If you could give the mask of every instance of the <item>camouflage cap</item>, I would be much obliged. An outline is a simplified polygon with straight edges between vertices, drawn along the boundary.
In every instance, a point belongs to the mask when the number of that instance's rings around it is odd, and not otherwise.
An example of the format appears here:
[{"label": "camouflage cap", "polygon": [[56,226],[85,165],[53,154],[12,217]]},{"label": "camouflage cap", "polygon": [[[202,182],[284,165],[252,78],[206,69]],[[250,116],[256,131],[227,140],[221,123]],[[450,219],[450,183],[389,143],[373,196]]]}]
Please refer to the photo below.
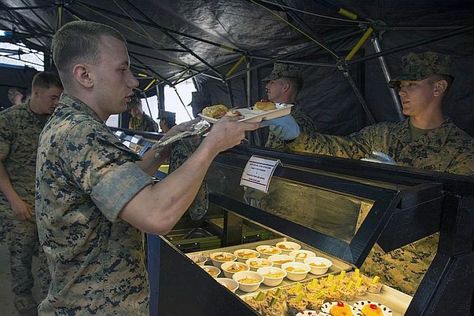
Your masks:
[{"label": "camouflage cap", "polygon": [[389,83],[391,87],[398,87],[401,80],[414,80],[412,81],[422,80],[432,75],[448,75],[452,77],[450,69],[451,60],[449,56],[433,52],[426,52],[422,53],[410,53],[402,57],[402,73],[398,76],[390,81]]},{"label": "camouflage cap", "polygon": [[300,67],[296,65],[279,63],[275,63],[272,71],[269,76],[265,77],[262,81],[265,81],[263,82],[279,79],[284,77],[289,78],[296,78],[301,79],[301,71]]}]

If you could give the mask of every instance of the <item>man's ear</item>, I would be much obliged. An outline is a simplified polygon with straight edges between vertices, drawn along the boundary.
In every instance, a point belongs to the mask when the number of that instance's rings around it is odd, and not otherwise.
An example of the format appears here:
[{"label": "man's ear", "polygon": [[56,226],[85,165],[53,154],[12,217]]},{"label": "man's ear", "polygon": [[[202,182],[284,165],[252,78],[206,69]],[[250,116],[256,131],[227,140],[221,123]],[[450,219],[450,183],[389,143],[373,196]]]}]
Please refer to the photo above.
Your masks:
[{"label": "man's ear", "polygon": [[82,86],[86,88],[92,88],[94,84],[93,79],[88,69],[87,65],[83,64],[76,64],[73,69],[73,76],[75,81],[77,82]]},{"label": "man's ear", "polygon": [[446,90],[448,86],[448,84],[446,80],[440,80],[436,82],[435,81],[434,88],[434,92],[433,90],[434,96],[439,96],[443,94]]}]

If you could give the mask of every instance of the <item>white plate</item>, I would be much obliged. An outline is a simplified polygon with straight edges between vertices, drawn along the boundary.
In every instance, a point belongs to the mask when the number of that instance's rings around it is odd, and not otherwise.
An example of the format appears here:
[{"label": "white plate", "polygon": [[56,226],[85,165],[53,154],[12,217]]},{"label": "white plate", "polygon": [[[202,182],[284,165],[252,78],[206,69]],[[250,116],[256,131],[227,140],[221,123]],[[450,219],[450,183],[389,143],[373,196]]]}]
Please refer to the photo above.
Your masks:
[{"label": "white plate", "polygon": [[[333,306],[338,304],[338,302],[336,301],[332,302],[328,302],[324,303],[321,307],[321,311],[325,313],[330,314],[330,310]],[[349,306],[353,314],[356,315],[359,311],[360,310],[356,308],[345,302],[344,303]]]},{"label": "white plate", "polygon": [[392,310],[386,306],[380,303],[379,303],[372,301],[367,300],[363,301],[359,301],[354,303],[353,305],[356,310],[357,308],[357,313],[356,311],[355,315],[362,315],[361,311],[363,307],[367,304],[375,304],[381,309],[384,316],[392,316]]},{"label": "white plate", "polygon": [[[253,110],[249,108],[242,108],[234,109],[240,112],[243,118],[238,121],[245,122],[243,121],[254,122],[259,122],[264,120],[268,120],[284,116],[290,114],[293,104],[278,104],[276,109],[267,111],[259,110]],[[214,123],[218,121],[218,119],[213,118],[205,116],[200,113],[198,115],[204,120],[210,123]]]},{"label": "white plate", "polygon": [[312,310],[305,310],[305,311],[297,313],[296,316],[330,316],[329,314],[321,312],[319,312]]}]

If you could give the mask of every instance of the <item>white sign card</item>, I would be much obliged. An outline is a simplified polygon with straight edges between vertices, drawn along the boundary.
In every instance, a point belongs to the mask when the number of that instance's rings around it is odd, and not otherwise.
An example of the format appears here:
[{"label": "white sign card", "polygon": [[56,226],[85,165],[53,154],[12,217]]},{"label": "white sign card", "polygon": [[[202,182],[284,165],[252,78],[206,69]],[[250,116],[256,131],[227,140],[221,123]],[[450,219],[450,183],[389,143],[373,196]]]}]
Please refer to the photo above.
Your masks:
[{"label": "white sign card", "polygon": [[259,157],[260,156],[253,155],[248,161],[244,170],[241,177],[240,185],[250,187],[267,193],[272,176],[277,166],[281,164],[280,160],[271,159]]}]

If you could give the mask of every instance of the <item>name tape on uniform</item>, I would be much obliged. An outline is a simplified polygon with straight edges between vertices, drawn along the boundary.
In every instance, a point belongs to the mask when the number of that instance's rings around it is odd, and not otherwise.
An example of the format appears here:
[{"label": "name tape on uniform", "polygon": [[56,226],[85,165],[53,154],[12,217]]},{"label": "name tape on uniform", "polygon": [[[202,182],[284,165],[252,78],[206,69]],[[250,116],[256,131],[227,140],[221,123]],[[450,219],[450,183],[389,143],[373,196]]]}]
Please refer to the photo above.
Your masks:
[{"label": "name tape on uniform", "polygon": [[272,176],[277,166],[281,164],[280,160],[271,159],[259,157],[260,156],[253,155],[249,160],[246,165],[241,177],[240,185],[250,187],[267,193]]}]

